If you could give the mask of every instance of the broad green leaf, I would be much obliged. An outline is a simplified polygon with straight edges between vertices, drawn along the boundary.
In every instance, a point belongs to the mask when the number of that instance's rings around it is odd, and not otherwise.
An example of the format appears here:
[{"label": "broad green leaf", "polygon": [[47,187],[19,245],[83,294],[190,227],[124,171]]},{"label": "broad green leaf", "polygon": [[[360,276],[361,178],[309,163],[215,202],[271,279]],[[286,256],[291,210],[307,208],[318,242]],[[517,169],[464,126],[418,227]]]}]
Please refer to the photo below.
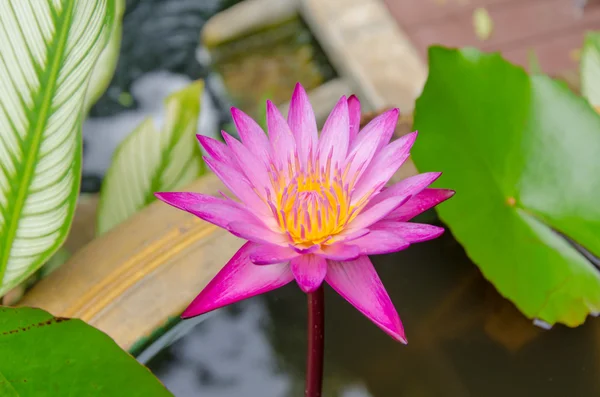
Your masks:
[{"label": "broad green leaf", "polygon": [[585,40],[581,57],[580,65],[581,83],[581,90],[584,97],[586,97],[591,104],[596,107],[600,107],[600,33],[588,33]]},{"label": "broad green leaf", "polygon": [[171,191],[194,180],[204,172],[204,165],[201,159],[201,154],[195,135],[200,109],[200,100],[203,89],[203,81],[197,81],[184,89],[169,96],[165,101],[166,111],[164,124],[161,133],[157,130],[152,119],[147,119],[139,126],[120,144],[115,153],[102,186],[98,211],[97,232],[103,234],[155,200],[154,193],[158,191]]},{"label": "broad green leaf", "polygon": [[98,100],[108,87],[110,83],[116,67],[121,46],[122,30],[122,21],[125,8],[125,0],[116,0],[114,18],[112,25],[112,29],[108,42],[100,55],[98,60],[95,65],[86,95],[85,104],[85,112],[87,113],[93,104]]},{"label": "broad green leaf", "polygon": [[81,168],[81,128],[84,99],[93,67],[108,38],[115,11],[114,0],[81,1],[73,0],[1,0],[0,6],[0,296],[25,279],[39,267],[59,248],[66,237],[72,219],[78,192]]},{"label": "broad green leaf", "polygon": [[541,75],[529,76],[522,68],[512,65],[497,54],[483,54],[474,49],[452,50],[433,46],[429,54],[429,76],[421,96],[416,103],[415,126],[421,133],[411,154],[419,171],[444,171],[440,183],[457,191],[456,197],[439,207],[440,216],[487,278],[528,317],[540,319],[550,324],[558,322],[573,326],[583,323],[587,314],[600,312],[600,272],[565,236],[600,257],[600,159],[600,118],[584,99],[573,94],[566,86]]},{"label": "broad green leaf", "polygon": [[102,396],[152,397],[173,396],[148,370],[122,349],[107,335],[80,320],[54,317],[43,310],[30,308],[14,308],[0,307],[0,350],[2,354],[0,361],[0,396],[17,396],[21,397]]}]

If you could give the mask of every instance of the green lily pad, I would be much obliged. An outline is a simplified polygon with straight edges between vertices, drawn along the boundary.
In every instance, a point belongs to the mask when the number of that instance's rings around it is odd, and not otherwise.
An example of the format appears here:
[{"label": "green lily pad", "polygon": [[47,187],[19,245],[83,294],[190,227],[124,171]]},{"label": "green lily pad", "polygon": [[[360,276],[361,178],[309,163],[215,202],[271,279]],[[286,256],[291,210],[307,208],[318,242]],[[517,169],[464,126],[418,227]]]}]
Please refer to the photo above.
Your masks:
[{"label": "green lily pad", "polygon": [[[456,196],[439,207],[440,216],[485,276],[528,317],[542,320],[550,324],[559,322],[573,327],[583,323],[587,315],[600,313],[600,272],[585,255],[600,256],[600,118],[583,98],[576,96],[564,85],[542,75],[529,76],[522,68],[512,65],[497,54],[485,54],[471,48],[458,50],[433,47],[429,53],[429,76],[422,95],[416,103],[415,126],[421,133],[412,152],[413,159],[420,172],[440,170],[445,172],[438,184],[457,190]],[[573,242],[585,248],[579,250]]]},{"label": "green lily pad", "polygon": [[144,367],[131,356],[119,348],[115,342],[105,334],[80,320],[54,317],[43,310],[28,308],[14,308],[0,307],[0,395],[8,397],[81,396],[92,396],[163,397],[172,396],[160,382]]}]

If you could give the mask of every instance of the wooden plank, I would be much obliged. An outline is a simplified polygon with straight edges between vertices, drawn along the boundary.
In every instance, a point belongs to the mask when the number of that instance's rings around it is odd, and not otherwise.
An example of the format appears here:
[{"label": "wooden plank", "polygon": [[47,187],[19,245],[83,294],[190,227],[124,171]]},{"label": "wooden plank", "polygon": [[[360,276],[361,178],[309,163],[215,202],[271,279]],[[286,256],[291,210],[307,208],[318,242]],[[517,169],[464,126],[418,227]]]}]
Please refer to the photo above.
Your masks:
[{"label": "wooden plank", "polygon": [[[171,318],[179,315],[182,311],[242,244],[241,240],[223,230],[181,211],[157,201],[108,233],[90,243],[49,276],[38,283],[25,296],[20,305],[42,308],[57,316],[80,318],[110,335],[123,348],[128,350],[139,340],[150,335]],[[214,175],[208,175],[190,185],[185,190],[214,195],[224,187]]]}]

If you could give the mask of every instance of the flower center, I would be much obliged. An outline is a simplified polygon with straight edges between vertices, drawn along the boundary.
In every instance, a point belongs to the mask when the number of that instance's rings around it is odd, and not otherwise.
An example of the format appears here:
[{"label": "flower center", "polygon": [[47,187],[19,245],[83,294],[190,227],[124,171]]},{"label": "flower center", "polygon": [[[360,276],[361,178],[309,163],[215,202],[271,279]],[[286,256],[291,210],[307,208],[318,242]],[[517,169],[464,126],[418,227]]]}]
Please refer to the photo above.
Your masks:
[{"label": "flower center", "polygon": [[289,235],[294,244],[305,247],[309,247],[316,244],[325,243],[343,230],[344,226],[354,218],[362,207],[359,203],[351,206],[351,184],[345,181],[345,176],[338,167],[333,172],[329,163],[327,167],[320,168],[317,164],[308,164],[308,171],[293,172],[299,167],[288,167],[288,172],[274,171],[271,178],[275,193],[275,197],[269,197],[268,202],[281,230]]}]

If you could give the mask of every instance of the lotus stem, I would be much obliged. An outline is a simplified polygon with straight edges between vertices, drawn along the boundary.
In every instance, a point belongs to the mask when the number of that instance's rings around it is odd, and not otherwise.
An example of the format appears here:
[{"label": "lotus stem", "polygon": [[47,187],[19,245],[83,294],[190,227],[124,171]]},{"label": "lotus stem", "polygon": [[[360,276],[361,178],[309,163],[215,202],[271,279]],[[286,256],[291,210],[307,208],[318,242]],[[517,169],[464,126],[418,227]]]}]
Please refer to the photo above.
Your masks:
[{"label": "lotus stem", "polygon": [[322,393],[323,364],[324,352],[324,292],[322,284],[318,289],[312,292],[308,293],[308,340],[307,363],[305,397],[321,397]]}]

